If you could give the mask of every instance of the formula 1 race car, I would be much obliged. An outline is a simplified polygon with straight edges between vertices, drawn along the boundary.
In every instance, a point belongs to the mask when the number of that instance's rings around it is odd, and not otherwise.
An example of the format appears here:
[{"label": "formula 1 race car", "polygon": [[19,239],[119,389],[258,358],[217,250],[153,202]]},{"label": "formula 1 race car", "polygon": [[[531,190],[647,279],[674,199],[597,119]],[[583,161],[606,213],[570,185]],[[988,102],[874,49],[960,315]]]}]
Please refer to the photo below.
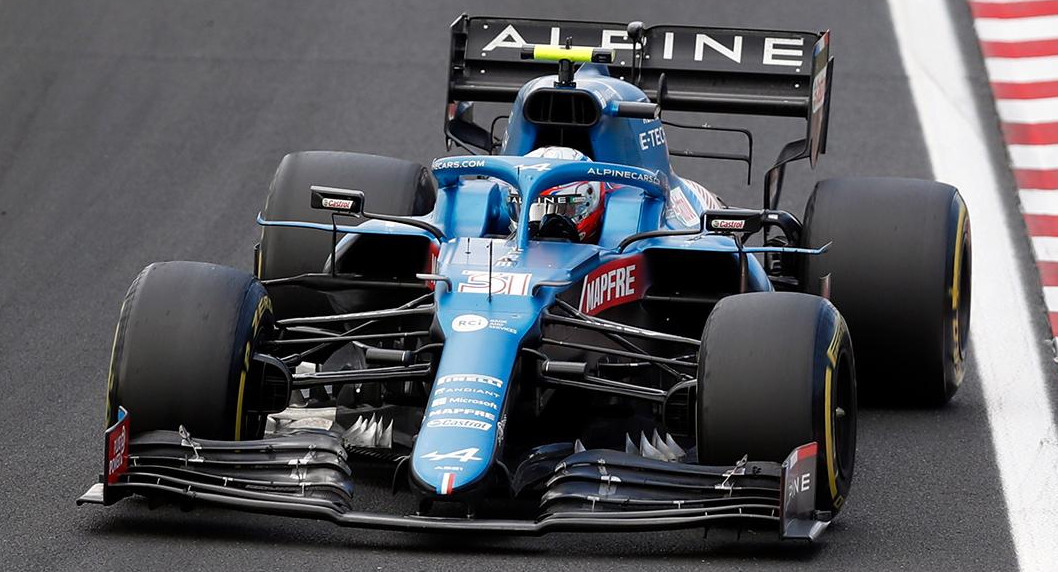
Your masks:
[{"label": "formula 1 race car", "polygon": [[[813,164],[826,149],[832,65],[828,33],[465,17],[452,25],[446,139],[471,154],[435,159],[430,169],[404,160],[344,152],[304,152],[287,155],[277,169],[263,213],[254,274],[206,263],[165,262],[149,265],[133,280],[120,313],[107,385],[106,451],[102,477],[79,501],[108,505],[133,494],[190,506],[198,502],[269,514],[326,519],[342,525],[394,530],[486,532],[535,535],[553,531],[674,529],[720,525],[773,530],[783,539],[815,539],[843,507],[853,478],[858,399],[916,406],[944,404],[963,379],[970,305],[970,223],[958,190],[942,183],[907,179],[834,179],[817,184],[802,219],[778,208],[786,163],[806,158]],[[750,162],[752,139],[746,130],[662,120],[662,111],[800,117],[807,123],[805,138],[787,144],[765,177],[761,208],[736,208],[671,169],[671,155]],[[378,464],[391,466],[392,487],[408,499],[404,515],[358,511],[353,483]],[[749,154],[669,150],[666,129],[726,130],[749,140]],[[502,138],[473,119],[474,103],[513,103]]]}]

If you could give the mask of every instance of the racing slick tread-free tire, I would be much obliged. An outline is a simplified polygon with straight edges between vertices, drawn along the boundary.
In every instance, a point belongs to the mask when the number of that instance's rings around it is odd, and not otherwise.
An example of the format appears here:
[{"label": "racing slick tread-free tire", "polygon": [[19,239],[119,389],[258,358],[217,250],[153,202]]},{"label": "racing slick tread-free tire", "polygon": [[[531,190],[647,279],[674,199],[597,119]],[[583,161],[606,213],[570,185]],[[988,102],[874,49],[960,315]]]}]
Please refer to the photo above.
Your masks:
[{"label": "racing slick tread-free tire", "polygon": [[[331,212],[310,208],[311,186],[317,185],[359,190],[365,192],[365,209],[370,212],[394,215],[423,215],[432,210],[436,197],[435,181],[429,171],[422,165],[401,159],[349,152],[309,151],[288,154],[281,162],[273,178],[263,213],[265,220],[314,222],[331,225]],[[262,280],[267,280],[323,271],[332,251],[332,235],[324,231],[300,228],[263,226],[255,274]],[[293,289],[288,287],[269,290],[278,318],[327,313],[331,311],[323,295],[306,289]],[[365,220],[342,217],[341,224],[356,225]]]},{"label": "racing slick tread-free tire", "polygon": [[263,373],[251,359],[258,342],[271,331],[274,322],[269,298],[262,284],[245,271],[206,263],[177,261],[150,264],[135,278],[126,295],[116,329],[107,387],[107,426],[115,422],[119,404],[128,410],[132,434],[153,430],[177,430],[182,424],[195,437],[228,440],[252,439],[261,436],[265,420],[243,406]]},{"label": "racing slick tread-free tire", "polygon": [[805,213],[803,244],[815,248],[832,243],[824,255],[805,257],[802,278],[808,292],[822,293],[821,277],[829,275],[830,299],[843,315],[856,342],[859,392],[866,403],[903,406],[940,406],[952,398],[964,378],[970,316],[971,245],[969,216],[964,202],[955,187],[932,181],[891,178],[846,178],[820,181],[811,196]]},{"label": "racing slick tread-free tire", "polygon": [[838,513],[847,497],[854,471],[857,409],[855,365],[849,331],[837,309],[824,298],[798,293],[751,293],[725,297],[715,307],[704,326],[699,359],[697,408],[697,440],[699,463],[731,466],[746,454],[750,460],[782,462],[796,447],[813,441],[818,444],[816,509]]}]

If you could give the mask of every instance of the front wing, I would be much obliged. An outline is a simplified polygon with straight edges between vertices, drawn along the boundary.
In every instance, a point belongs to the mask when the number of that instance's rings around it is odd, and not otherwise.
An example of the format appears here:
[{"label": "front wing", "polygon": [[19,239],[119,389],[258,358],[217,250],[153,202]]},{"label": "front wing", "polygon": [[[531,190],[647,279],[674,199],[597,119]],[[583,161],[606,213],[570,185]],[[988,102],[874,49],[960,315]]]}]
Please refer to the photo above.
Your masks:
[{"label": "front wing", "polygon": [[815,540],[827,526],[830,515],[814,510],[816,453],[815,442],[797,448],[783,464],[740,461],[736,466],[720,467],[661,461],[612,450],[579,451],[558,462],[544,483],[537,517],[529,519],[460,518],[370,513],[354,510],[352,471],[340,436],[329,431],[311,430],[254,441],[239,442],[196,440],[185,431],[150,431],[128,440],[128,416],[107,431],[105,466],[101,479],[76,502],[109,505],[133,494],[190,505],[204,503],[253,512],[330,521],[343,526],[374,529],[427,532],[472,532],[535,536],[553,532],[634,531],[695,528],[719,525],[774,529],[782,539]]}]

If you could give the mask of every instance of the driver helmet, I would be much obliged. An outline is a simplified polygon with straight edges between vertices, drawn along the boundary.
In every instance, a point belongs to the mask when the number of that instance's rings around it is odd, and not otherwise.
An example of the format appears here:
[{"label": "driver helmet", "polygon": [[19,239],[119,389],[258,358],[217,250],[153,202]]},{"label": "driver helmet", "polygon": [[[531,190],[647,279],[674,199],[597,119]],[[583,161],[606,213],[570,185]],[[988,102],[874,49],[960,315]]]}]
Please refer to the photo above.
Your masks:
[{"label": "driver helmet", "polygon": [[[550,188],[542,192],[529,209],[529,223],[539,223],[545,214],[556,214],[568,218],[576,228],[581,241],[596,241],[601,226],[606,186],[600,182],[578,181]],[[529,157],[581,161],[591,161],[588,157],[576,149],[556,146],[537,148],[524,156]],[[512,223],[517,224],[520,213],[521,196],[516,192],[508,192],[508,209]]]}]

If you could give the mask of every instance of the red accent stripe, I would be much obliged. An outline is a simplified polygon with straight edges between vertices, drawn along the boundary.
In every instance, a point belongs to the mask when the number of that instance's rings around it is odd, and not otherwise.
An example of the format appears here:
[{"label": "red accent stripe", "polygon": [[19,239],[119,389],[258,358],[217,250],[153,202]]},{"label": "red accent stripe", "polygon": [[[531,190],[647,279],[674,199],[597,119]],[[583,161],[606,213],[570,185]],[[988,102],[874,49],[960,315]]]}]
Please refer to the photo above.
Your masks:
[{"label": "red accent stripe", "polygon": [[1035,145],[1041,145],[1058,144],[1058,122],[1052,123],[1031,124],[1009,123],[1003,123],[1003,129],[1008,144]]},{"label": "red accent stripe", "polygon": [[1039,271],[1041,282],[1043,287],[1054,286],[1058,286],[1058,262],[1038,261],[1037,264]]},{"label": "red accent stripe", "polygon": [[1051,327],[1052,335],[1058,337],[1058,312],[1049,312],[1048,314]]},{"label": "red accent stripe", "polygon": [[1041,236],[1054,237],[1058,236],[1058,216],[1026,214],[1024,217],[1028,231],[1030,236]]},{"label": "red accent stripe", "polygon": [[1016,83],[996,82],[992,82],[992,87],[994,95],[996,99],[1036,99],[1054,97],[1058,96],[1058,81],[1048,81],[1046,82]]},{"label": "red accent stripe", "polygon": [[1014,173],[1020,189],[1025,189],[1058,190],[1058,169],[1039,170],[1031,169],[1014,169]]},{"label": "red accent stripe", "polygon": [[1032,1],[1002,3],[970,2],[974,18],[1022,18],[1053,15],[1058,15],[1058,0],[1038,0]]},{"label": "red accent stripe", "polygon": [[1047,40],[1019,41],[1014,42],[992,41],[980,41],[983,56],[988,57],[1013,58],[1035,57],[1058,55],[1058,39],[1051,39]]},{"label": "red accent stripe", "polygon": [[809,457],[816,457],[818,450],[818,444],[815,442],[813,442],[802,446],[797,449],[797,461],[803,460]]}]

